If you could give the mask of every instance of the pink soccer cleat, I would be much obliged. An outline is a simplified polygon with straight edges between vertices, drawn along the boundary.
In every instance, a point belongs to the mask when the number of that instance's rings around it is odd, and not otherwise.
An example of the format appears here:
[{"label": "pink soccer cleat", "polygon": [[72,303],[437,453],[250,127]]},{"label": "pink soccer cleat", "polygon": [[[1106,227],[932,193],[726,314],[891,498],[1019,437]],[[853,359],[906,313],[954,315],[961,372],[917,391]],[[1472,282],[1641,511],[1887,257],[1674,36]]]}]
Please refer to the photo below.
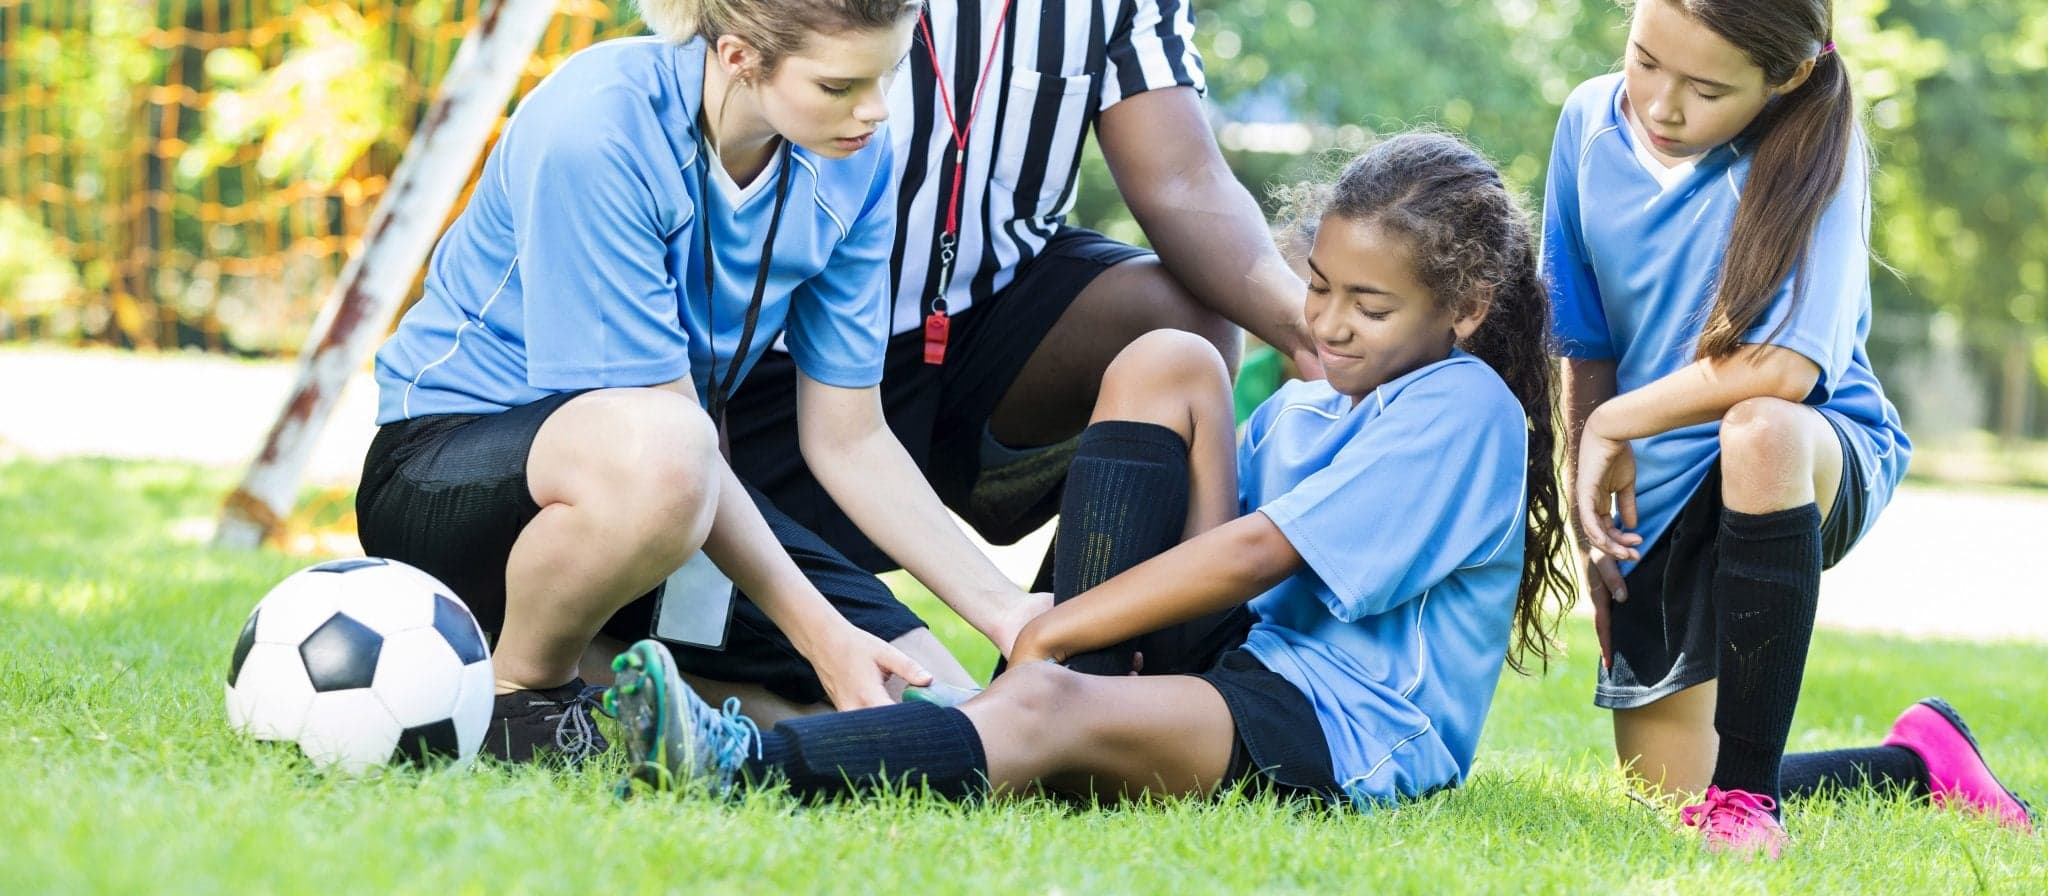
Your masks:
[{"label": "pink soccer cleat", "polygon": [[1776,802],[1773,798],[1740,790],[1725,790],[1709,785],[1699,804],[1683,807],[1680,820],[1687,826],[1699,828],[1709,852],[1729,852],[1750,856],[1761,853],[1772,859],[1778,859],[1788,836],[1775,814]]},{"label": "pink soccer cleat", "polygon": [[2028,804],[2001,784],[1986,763],[1971,732],[1955,709],[1939,698],[1927,698],[1906,709],[1895,722],[1882,744],[1909,748],[1921,758],[1928,771],[1930,795],[1936,804],[1963,807],[1986,815],[2005,826],[2024,832],[2033,831],[2033,812]]}]

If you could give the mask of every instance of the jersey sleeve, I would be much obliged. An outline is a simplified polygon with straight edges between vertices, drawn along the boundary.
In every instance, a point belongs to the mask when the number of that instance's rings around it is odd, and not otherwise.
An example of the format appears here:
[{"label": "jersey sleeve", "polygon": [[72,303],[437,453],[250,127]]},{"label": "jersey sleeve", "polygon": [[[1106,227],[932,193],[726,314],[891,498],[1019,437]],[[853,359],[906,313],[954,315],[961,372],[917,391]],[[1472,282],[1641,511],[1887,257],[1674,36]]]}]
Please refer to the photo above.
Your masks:
[{"label": "jersey sleeve", "polygon": [[1191,0],[1135,0],[1135,11],[1128,21],[1113,31],[1107,50],[1099,110],[1106,110],[1125,99],[1149,90],[1178,86],[1192,87],[1199,93],[1207,91],[1200,53],[1195,45]]},{"label": "jersey sleeve", "polygon": [[[655,385],[681,379],[690,372],[689,339],[678,317],[678,288],[667,265],[667,238],[688,216],[687,196],[678,174],[663,171],[646,144],[664,133],[649,104],[621,89],[570,90],[570,83],[531,93],[508,129],[500,174],[511,213],[524,311],[529,385],[555,391],[595,388]],[[662,202],[664,194],[686,204],[680,209]]]},{"label": "jersey sleeve", "polygon": [[1460,567],[1484,563],[1508,545],[1521,524],[1526,472],[1526,424],[1518,406],[1500,383],[1477,383],[1470,367],[1450,368],[1408,386],[1343,448],[1331,464],[1259,509],[1282,531],[1313,573],[1312,589],[1336,618],[1349,622],[1381,613],[1421,595]]},{"label": "jersey sleeve", "polygon": [[1804,258],[1781,286],[1764,313],[1740,341],[1746,344],[1772,344],[1796,351],[1819,367],[1820,375],[1806,402],[1816,405],[1826,402],[1852,362],[1870,306],[1870,255],[1868,245],[1870,207],[1867,170],[1860,143],[1851,152],[1840,186],[1818,219]]},{"label": "jersey sleeve", "polygon": [[1585,360],[1610,359],[1616,357],[1596,281],[1583,243],[1577,175],[1580,151],[1579,102],[1567,102],[1554,136],[1544,194],[1542,262],[1551,301],[1554,333],[1559,353],[1566,357]]},{"label": "jersey sleeve", "polygon": [[792,359],[805,374],[824,384],[848,388],[863,388],[881,383],[889,328],[889,304],[892,293],[888,264],[892,247],[896,207],[891,145],[886,134],[877,132],[878,157],[862,205],[840,243],[834,249],[824,270],[795,287],[785,336]]}]

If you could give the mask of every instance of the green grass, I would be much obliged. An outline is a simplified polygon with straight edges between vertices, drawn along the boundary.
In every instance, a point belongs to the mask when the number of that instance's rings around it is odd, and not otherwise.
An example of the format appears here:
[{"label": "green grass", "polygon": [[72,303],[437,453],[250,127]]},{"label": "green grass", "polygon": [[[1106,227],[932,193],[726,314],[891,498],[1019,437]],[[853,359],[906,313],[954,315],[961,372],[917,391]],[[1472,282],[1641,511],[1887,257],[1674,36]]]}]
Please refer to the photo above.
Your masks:
[{"label": "green grass", "polygon": [[[969,809],[906,795],[809,810],[772,795],[733,805],[652,799],[620,804],[609,797],[615,764],[574,773],[489,767],[352,780],[322,777],[289,752],[239,741],[224,726],[222,688],[229,650],[246,611],[272,583],[311,558],[218,552],[174,539],[179,521],[210,516],[227,482],[224,474],[157,464],[8,461],[0,472],[0,892],[636,893],[826,891],[892,893],[1344,891],[1349,892],[2041,892],[2048,873],[2048,840],[2011,834],[1972,819],[1868,795],[1794,805],[1787,817],[1797,842],[1787,861],[1765,865],[1709,857],[1622,795],[1608,764],[1606,717],[1590,705],[1589,632],[1573,625],[1574,653],[1542,679],[1508,678],[1497,701],[1472,781],[1465,788],[1393,811],[1364,816],[1235,799],[1081,811],[1033,800]],[[1821,635],[1814,648],[1794,748],[1872,744],[1901,706],[1924,694],[1944,693],[1968,714],[2009,784],[2048,796],[2047,649]],[[989,651],[926,601],[940,633],[985,667]]]}]

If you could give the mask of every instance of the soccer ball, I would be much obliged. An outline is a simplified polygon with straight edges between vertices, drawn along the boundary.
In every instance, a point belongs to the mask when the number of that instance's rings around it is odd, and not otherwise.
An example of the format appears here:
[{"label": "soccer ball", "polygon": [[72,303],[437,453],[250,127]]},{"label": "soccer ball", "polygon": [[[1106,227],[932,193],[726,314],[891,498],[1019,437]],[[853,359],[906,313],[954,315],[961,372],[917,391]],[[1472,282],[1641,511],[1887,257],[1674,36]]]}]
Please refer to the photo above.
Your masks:
[{"label": "soccer ball", "polygon": [[252,610],[235,644],[225,690],[227,718],[232,729],[260,740],[295,742],[320,769],[357,773],[376,765],[441,758],[467,764],[483,740],[493,704],[494,676],[482,632],[468,608],[440,581],[409,565],[378,557],[325,562],[294,573],[273,588]]}]

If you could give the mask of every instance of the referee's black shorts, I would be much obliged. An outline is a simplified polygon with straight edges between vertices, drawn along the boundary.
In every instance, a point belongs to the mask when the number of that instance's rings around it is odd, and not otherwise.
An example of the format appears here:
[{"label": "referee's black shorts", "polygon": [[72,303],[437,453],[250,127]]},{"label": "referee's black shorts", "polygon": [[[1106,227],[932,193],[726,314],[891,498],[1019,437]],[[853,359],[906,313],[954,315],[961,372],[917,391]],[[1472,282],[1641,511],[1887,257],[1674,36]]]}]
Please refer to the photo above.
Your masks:
[{"label": "referee's black shorts", "polygon": [[[381,426],[368,452],[357,497],[358,531],[365,553],[416,565],[452,587],[493,637],[503,624],[506,597],[505,569],[513,543],[539,511],[528,486],[525,466],[535,437],[547,418],[579,393],[563,393],[493,415],[431,415]],[[824,703],[826,696],[811,666],[756,605],[742,594],[735,602],[724,650],[712,650],[669,642],[681,669],[714,680],[758,684],[798,704]],[[814,586],[854,625],[890,641],[925,624],[896,600],[886,586],[779,511],[765,496],[750,487],[749,491],[779,542]],[[618,610],[600,631],[626,642],[651,637],[658,588]]]},{"label": "referee's black shorts", "polygon": [[[983,470],[983,446],[994,409],[1057,321],[1093,279],[1117,264],[1152,253],[1083,228],[1067,227],[1057,232],[1006,288],[954,315],[943,366],[924,364],[922,331],[898,335],[890,341],[881,395],[887,420],[942,501],[993,543],[1008,544],[1041,527],[1056,514],[1071,450],[1038,453],[1020,465],[1033,467],[1026,476],[993,489]],[[759,487],[785,513],[867,570],[879,572],[898,567],[845,516],[811,474],[796,448],[795,367],[787,353],[768,352],[750,373],[727,410],[735,469],[742,479]]]}]

